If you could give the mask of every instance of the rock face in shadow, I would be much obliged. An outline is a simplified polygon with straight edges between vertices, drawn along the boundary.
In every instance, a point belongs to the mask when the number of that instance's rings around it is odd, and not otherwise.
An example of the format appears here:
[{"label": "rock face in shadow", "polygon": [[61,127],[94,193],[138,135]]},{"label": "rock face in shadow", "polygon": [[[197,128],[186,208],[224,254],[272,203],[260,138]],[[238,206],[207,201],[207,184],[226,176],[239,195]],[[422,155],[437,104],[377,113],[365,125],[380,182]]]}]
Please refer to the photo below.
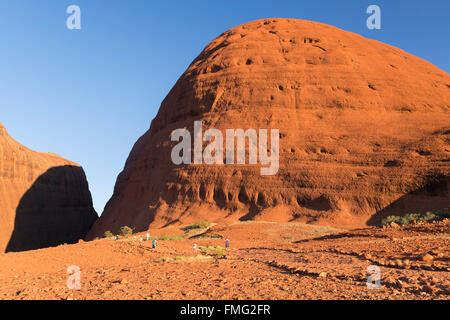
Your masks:
[{"label": "rock face in shadow", "polygon": [[423,183],[420,184],[424,186],[409,193],[403,195],[378,212],[369,219],[368,224],[371,225],[379,225],[384,217],[394,215],[401,216],[410,213],[425,213],[429,210],[450,208],[449,203],[450,205],[450,175],[435,174],[422,177]]},{"label": "rock face in shadow", "polygon": [[[450,75],[435,66],[400,49],[325,24],[292,19],[264,19],[241,25],[224,33],[211,42],[192,63],[167,95],[149,129],[136,143],[116,184],[114,194],[89,236],[99,235],[106,230],[116,231],[124,224],[143,230],[149,226],[156,227],[208,218],[212,221],[234,221],[246,219],[360,225],[371,223],[382,210],[397,200],[424,188],[434,176],[449,176],[450,138]],[[210,128],[217,128],[225,135],[225,129],[280,129],[280,167],[276,176],[260,176],[260,165],[174,165],[171,160],[171,150],[176,143],[169,138],[175,129],[187,128],[193,136],[194,120],[203,120],[203,132]],[[449,204],[448,191],[436,201],[433,195],[421,194],[431,200],[417,206],[415,211],[446,208]]]},{"label": "rock face in shadow", "polygon": [[0,123],[0,218],[2,222],[0,226],[0,250],[8,252],[29,250],[59,245],[65,243],[74,243],[85,237],[94,222],[98,218],[92,204],[92,200],[84,170],[76,164],[53,154],[35,152],[23,146],[11,138],[7,133],[5,128]]}]

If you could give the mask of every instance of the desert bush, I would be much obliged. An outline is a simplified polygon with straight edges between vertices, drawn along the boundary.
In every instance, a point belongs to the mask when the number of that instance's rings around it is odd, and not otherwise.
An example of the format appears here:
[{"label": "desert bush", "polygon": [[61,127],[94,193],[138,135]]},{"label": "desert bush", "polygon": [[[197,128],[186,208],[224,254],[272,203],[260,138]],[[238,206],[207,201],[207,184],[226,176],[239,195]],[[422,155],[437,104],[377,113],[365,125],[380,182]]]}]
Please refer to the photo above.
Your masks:
[{"label": "desert bush", "polygon": [[127,226],[122,226],[120,229],[120,233],[122,236],[126,236],[131,234],[133,233],[133,229]]},{"label": "desert bush", "polygon": [[109,231],[105,231],[103,235],[104,239],[105,238],[113,237],[114,235],[111,231],[107,230]]},{"label": "desert bush", "polygon": [[186,236],[190,238],[193,238],[201,240],[218,239],[223,239],[223,235],[219,234],[204,234],[200,232],[200,235],[197,235],[191,236],[191,233],[186,233]]},{"label": "desert bush", "polygon": [[184,228],[185,231],[187,231],[195,229],[205,229],[209,228],[212,224],[207,220],[205,220],[195,223],[192,224],[185,227]]},{"label": "desert bush", "polygon": [[221,256],[224,254],[225,250],[225,248],[218,246],[211,246],[205,247],[201,246],[200,245],[199,250],[208,253],[217,254],[215,255]]},{"label": "desert bush", "polygon": [[[155,263],[174,262],[185,262],[200,261],[204,261],[212,259],[212,257],[211,256],[201,255],[198,255],[194,256],[177,256],[173,258],[171,257],[162,257],[158,259],[150,261],[149,262],[151,263]],[[224,255],[221,255],[217,257],[221,257]]]},{"label": "desert bush", "polygon": [[223,235],[219,234],[211,234],[206,236],[205,237],[205,238],[216,239],[223,239]]},{"label": "desert bush", "polygon": [[164,235],[159,237],[155,238],[158,240],[184,240],[184,237],[180,235]]},{"label": "desert bush", "polygon": [[398,224],[400,223],[401,217],[399,216],[389,216],[383,219],[382,220],[382,225],[389,225],[393,222]]},{"label": "desert bush", "polygon": [[389,216],[382,220],[382,225],[389,225],[393,222],[397,224],[402,225],[410,224],[414,222],[429,222],[438,221],[442,220],[446,218],[450,218],[450,212],[447,210],[438,210],[440,211],[426,212],[425,214],[413,213],[407,214],[403,216]]},{"label": "desert bush", "polygon": [[[180,235],[170,235],[154,236],[154,235],[149,237],[149,241],[157,240],[174,241],[183,240],[185,239],[184,236]],[[143,237],[143,241],[147,241],[146,237]]]}]

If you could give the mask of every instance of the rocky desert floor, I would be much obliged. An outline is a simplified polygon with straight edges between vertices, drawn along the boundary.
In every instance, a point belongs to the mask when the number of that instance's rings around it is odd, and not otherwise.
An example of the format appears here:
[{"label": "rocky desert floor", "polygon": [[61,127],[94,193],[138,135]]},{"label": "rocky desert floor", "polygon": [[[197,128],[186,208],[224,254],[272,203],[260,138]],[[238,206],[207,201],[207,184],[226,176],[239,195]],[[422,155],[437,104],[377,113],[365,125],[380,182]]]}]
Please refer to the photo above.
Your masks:
[{"label": "rocky desert floor", "polygon": [[[347,230],[293,223],[241,222],[225,226],[216,225],[193,238],[177,240],[184,232],[181,228],[173,227],[149,231],[152,236],[171,236],[172,240],[158,240],[156,249],[152,249],[152,241],[140,241],[132,236],[115,240],[111,238],[18,253],[5,253],[0,256],[0,299],[11,299],[225,299],[444,299],[448,299],[450,292],[449,272],[450,220],[429,224]],[[371,265],[379,266],[381,273],[381,287],[377,289],[367,289],[367,267]],[[67,267],[77,265],[81,271],[81,288],[69,290],[67,286]],[[226,237],[230,240],[230,249],[223,249]],[[199,247],[194,253],[194,242]]]}]

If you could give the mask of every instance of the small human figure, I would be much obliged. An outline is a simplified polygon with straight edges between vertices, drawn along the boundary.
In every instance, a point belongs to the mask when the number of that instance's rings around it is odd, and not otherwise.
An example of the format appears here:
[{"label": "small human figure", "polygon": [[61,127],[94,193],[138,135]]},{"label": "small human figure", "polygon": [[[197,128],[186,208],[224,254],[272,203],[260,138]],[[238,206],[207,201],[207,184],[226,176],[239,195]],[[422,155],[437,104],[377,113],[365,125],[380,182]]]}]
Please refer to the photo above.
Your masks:
[{"label": "small human figure", "polygon": [[197,250],[197,245],[195,242],[193,247],[194,251],[195,253]]},{"label": "small human figure", "polygon": [[116,242],[118,240],[118,236],[115,236],[114,239]]},{"label": "small human figure", "polygon": [[157,243],[155,238],[152,243],[152,247],[155,248],[156,248]]},{"label": "small human figure", "polygon": [[147,232],[146,237],[146,238],[148,242],[150,238],[150,234],[148,233]]},{"label": "small human figure", "polygon": [[225,244],[226,249],[230,248],[229,247],[229,239],[226,239]]}]

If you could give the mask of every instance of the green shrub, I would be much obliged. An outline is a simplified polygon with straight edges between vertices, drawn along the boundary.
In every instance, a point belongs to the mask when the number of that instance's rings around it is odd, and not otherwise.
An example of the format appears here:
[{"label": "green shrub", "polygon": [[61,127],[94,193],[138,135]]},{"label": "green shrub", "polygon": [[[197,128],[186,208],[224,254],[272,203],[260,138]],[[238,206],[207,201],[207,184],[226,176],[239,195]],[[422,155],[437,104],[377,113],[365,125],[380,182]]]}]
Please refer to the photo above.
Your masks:
[{"label": "green shrub", "polygon": [[127,226],[122,226],[120,229],[120,233],[122,236],[126,236],[131,234],[133,233],[133,229]]},{"label": "green shrub", "polygon": [[[183,240],[185,239],[184,236],[180,235],[164,235],[160,236],[151,236],[149,237],[149,241],[158,240],[172,241]],[[145,237],[143,237],[143,241],[147,241],[147,238]]]},{"label": "green shrub", "polygon": [[107,230],[109,231],[105,231],[103,235],[105,239],[106,238],[113,237],[114,235],[111,231]]},{"label": "green shrub", "polygon": [[413,223],[414,221],[419,222],[429,222],[438,221],[442,220],[446,218],[450,218],[450,212],[447,210],[438,210],[440,211],[429,212],[424,213],[426,214],[413,213],[407,214],[403,216],[389,216],[382,220],[382,225],[389,225],[393,222],[400,225],[404,225]]},{"label": "green shrub", "polygon": [[399,224],[400,224],[401,217],[397,216],[389,216],[383,219],[382,220],[382,225],[389,225],[393,222]]},{"label": "green shrub", "polygon": [[205,247],[201,246],[200,245],[199,250],[203,252],[217,254],[215,255],[222,256],[224,253],[225,249],[223,247],[217,246],[218,247],[213,246]]},{"label": "green shrub", "polygon": [[164,235],[159,237],[155,238],[158,240],[184,240],[184,237],[180,235]]},{"label": "green shrub", "polygon": [[212,224],[207,220],[204,220],[184,227],[184,230],[187,231],[195,229],[205,229],[209,228]]}]

